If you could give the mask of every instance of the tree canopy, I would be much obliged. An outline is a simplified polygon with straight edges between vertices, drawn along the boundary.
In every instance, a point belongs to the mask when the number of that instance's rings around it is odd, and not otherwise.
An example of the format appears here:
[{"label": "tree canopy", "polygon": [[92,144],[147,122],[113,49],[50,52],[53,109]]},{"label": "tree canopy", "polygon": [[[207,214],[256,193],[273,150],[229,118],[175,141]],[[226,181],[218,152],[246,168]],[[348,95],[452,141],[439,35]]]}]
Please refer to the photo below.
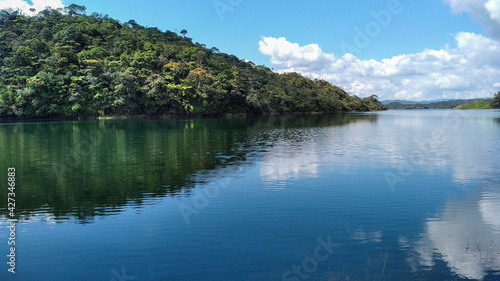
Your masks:
[{"label": "tree canopy", "polygon": [[189,115],[210,116],[230,113],[259,114],[320,111],[333,112],[364,111],[385,109],[375,96],[363,99],[348,94],[342,89],[322,80],[312,80],[295,73],[278,74],[269,69],[221,52],[216,48],[209,48],[186,37],[187,31],[182,30],[182,37],[172,32],[142,26],[133,20],[123,23],[99,13],[85,15],[86,7],[72,4],[64,10],[47,9],[32,17],[25,16],[16,11],[0,11],[0,117],[34,118],[127,115]]}]

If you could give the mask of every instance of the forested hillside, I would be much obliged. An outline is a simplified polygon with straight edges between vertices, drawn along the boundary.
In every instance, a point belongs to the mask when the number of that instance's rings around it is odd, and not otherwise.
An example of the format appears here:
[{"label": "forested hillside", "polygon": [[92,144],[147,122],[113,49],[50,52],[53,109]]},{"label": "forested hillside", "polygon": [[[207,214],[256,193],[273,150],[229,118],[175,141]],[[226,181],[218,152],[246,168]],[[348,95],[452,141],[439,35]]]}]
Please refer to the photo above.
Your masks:
[{"label": "forested hillside", "polygon": [[461,105],[454,108],[455,109],[500,109],[500,92],[496,93],[498,94],[495,94],[493,99],[483,100],[473,102]]},{"label": "forested hillside", "polygon": [[257,66],[250,62],[241,60],[234,56],[220,53],[217,48],[209,48],[186,37],[187,31],[183,30],[180,35],[167,31],[163,32],[156,28],[144,27],[132,20],[125,24],[101,14],[86,15],[84,6],[71,5],[63,11],[48,9],[31,18],[14,11],[0,11],[0,117],[35,118],[128,115],[189,115],[210,116],[232,113],[258,114],[320,111],[335,112],[380,110],[384,108],[375,96],[363,99],[349,95],[343,90],[324,81],[307,79],[296,73],[278,74],[263,66]]}]

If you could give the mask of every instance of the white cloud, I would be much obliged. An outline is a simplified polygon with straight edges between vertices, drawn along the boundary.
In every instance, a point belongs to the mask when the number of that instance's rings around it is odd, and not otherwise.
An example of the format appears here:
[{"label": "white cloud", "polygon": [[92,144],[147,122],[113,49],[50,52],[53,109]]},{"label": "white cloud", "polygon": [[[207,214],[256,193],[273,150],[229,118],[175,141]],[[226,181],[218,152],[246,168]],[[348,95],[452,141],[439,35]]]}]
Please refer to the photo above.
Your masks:
[{"label": "white cloud", "polygon": [[467,13],[471,15],[473,19],[474,19],[482,25],[484,26],[486,32],[491,35],[497,38],[500,38],[500,2],[497,0],[444,0],[445,3],[447,3],[455,14]]},{"label": "white cloud", "polygon": [[500,23],[500,3],[496,0],[489,0],[485,5],[485,7],[488,11],[492,20],[495,20]]},{"label": "white cloud", "polygon": [[[9,8],[22,11],[23,14],[32,16],[41,11],[45,10],[46,7],[49,7],[53,9],[63,8],[65,7],[61,0],[34,0],[30,1],[34,4],[30,5],[28,2],[20,0],[0,0],[0,10],[5,9],[9,9]],[[33,10],[30,9],[35,9]]]},{"label": "white cloud", "polygon": [[500,70],[500,43],[484,36],[472,33],[462,32],[454,36],[457,43],[457,48],[446,48],[439,50],[424,49],[421,53],[400,55],[378,61],[374,60],[362,60],[351,54],[346,54],[341,57],[326,53],[316,44],[311,44],[303,46],[290,42],[284,38],[263,37],[259,44],[259,49],[262,54],[270,57],[271,64],[282,72],[298,72],[312,78],[324,79],[336,85],[341,86],[350,92],[359,96],[377,95],[382,99],[395,99],[424,100],[444,98],[466,98],[489,97],[497,90],[495,86],[499,84]]},{"label": "white cloud", "polygon": [[259,42],[260,51],[265,54],[275,54],[275,56],[271,56],[271,63],[274,65],[278,65],[284,68],[296,67],[303,68],[313,68],[319,70],[323,67],[327,66],[328,62],[335,58],[334,56],[325,54],[317,44],[311,44],[304,46],[300,46],[296,43],[291,43],[282,37],[280,38],[264,37],[262,41]]}]

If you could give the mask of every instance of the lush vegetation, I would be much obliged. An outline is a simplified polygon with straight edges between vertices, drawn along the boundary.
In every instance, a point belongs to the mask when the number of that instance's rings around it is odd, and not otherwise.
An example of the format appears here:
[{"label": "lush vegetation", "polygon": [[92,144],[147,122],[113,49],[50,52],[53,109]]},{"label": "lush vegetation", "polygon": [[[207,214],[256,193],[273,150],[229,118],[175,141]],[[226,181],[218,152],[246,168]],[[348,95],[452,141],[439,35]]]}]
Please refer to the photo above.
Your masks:
[{"label": "lush vegetation", "polygon": [[500,109],[500,92],[498,92],[494,97],[493,99],[487,100],[483,100],[470,103],[458,106],[454,109]]},{"label": "lush vegetation", "polygon": [[437,102],[429,103],[420,103],[408,104],[404,104],[400,102],[391,102],[385,106],[389,109],[452,109],[458,106],[474,102],[483,102],[483,99],[461,99],[457,100],[453,100]]},{"label": "lush vegetation", "polygon": [[375,96],[362,99],[348,94],[340,88],[321,80],[310,80],[296,73],[278,74],[263,66],[257,66],[234,56],[221,53],[217,48],[209,48],[186,37],[187,31],[183,30],[180,35],[167,31],[163,32],[156,28],[143,27],[133,20],[123,23],[98,13],[89,16],[85,14],[85,7],[72,4],[63,11],[47,9],[32,17],[23,16],[18,11],[0,11],[0,117],[40,118],[127,115],[218,115],[230,113],[259,114],[320,111],[329,112],[364,111],[385,109]]},{"label": "lush vegetation", "polygon": [[491,100],[481,100],[483,101],[478,101],[462,105],[455,107],[455,109],[491,109],[490,104]]},{"label": "lush vegetation", "polygon": [[500,109],[500,90],[491,101],[490,103],[490,107],[494,109]]}]

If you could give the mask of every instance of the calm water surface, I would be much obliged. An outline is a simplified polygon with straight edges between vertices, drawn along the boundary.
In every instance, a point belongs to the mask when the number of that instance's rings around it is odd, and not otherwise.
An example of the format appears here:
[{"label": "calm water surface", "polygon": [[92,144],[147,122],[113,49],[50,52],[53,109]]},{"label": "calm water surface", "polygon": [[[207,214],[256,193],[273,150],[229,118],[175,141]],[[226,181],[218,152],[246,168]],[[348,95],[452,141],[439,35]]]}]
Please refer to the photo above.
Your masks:
[{"label": "calm water surface", "polygon": [[[500,280],[500,111],[390,111],[379,113],[235,119],[183,120],[133,120],[0,124],[0,207],[0,280],[291,280]],[[16,167],[16,275],[8,272],[7,167]]]}]

